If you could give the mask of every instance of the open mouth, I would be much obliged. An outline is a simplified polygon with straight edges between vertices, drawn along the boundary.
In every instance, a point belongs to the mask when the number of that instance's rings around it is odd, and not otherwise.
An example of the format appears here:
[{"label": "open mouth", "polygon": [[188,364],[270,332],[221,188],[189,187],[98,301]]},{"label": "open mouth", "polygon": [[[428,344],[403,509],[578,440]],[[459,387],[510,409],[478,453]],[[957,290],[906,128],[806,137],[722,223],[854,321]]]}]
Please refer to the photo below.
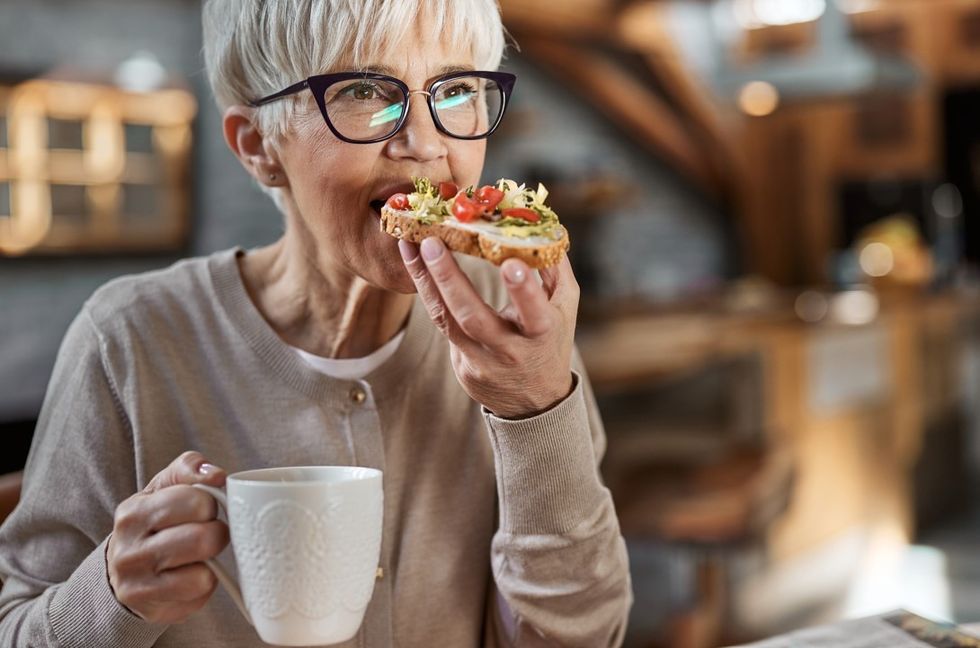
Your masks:
[{"label": "open mouth", "polygon": [[411,193],[414,189],[414,184],[409,181],[400,181],[396,180],[379,187],[374,193],[370,195],[369,205],[372,211],[380,218],[383,207],[392,195],[400,193],[405,194]]}]

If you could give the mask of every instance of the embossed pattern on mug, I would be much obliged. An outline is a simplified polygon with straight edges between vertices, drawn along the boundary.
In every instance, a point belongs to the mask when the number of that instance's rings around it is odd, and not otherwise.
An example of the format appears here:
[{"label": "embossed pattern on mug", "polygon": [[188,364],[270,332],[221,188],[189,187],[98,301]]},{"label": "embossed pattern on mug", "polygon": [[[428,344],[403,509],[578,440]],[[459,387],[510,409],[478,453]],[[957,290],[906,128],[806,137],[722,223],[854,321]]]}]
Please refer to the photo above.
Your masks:
[{"label": "embossed pattern on mug", "polygon": [[[377,533],[375,542],[359,542],[354,534],[338,543],[328,543],[328,551],[333,553],[328,560],[329,564],[338,568],[330,575],[338,582],[335,591],[341,592],[341,603],[349,612],[359,612],[368,606],[375,583],[375,576],[381,541],[381,533]],[[351,529],[364,528],[381,523],[383,503],[382,498],[374,498],[368,506],[360,506],[349,500],[345,503],[338,495],[331,495],[328,507],[338,509],[338,515],[334,519],[334,525],[339,520],[347,521]],[[362,576],[367,573],[371,575],[369,579]]]},{"label": "embossed pattern on mug", "polygon": [[242,572],[243,596],[251,613],[274,619],[291,610],[307,618],[320,619],[331,615],[339,605],[352,612],[361,612],[369,603],[374,583],[373,568],[379,554],[380,533],[378,542],[368,543],[358,542],[354,529],[380,520],[380,499],[368,507],[345,504],[341,495],[331,495],[325,506],[315,511],[294,502],[284,500],[267,503],[255,515],[244,500],[236,496],[230,521],[236,559]]}]

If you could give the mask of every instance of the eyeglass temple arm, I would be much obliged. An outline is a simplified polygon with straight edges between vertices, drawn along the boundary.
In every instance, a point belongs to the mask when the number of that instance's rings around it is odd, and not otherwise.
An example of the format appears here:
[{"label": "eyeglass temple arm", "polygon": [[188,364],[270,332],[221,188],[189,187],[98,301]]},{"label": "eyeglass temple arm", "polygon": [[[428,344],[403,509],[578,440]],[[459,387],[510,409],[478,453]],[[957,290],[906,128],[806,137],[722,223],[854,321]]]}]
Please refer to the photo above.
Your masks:
[{"label": "eyeglass temple arm", "polygon": [[256,100],[249,101],[248,105],[252,107],[258,107],[272,102],[287,96],[300,92],[308,87],[308,80],[304,80],[288,87],[278,92]]}]

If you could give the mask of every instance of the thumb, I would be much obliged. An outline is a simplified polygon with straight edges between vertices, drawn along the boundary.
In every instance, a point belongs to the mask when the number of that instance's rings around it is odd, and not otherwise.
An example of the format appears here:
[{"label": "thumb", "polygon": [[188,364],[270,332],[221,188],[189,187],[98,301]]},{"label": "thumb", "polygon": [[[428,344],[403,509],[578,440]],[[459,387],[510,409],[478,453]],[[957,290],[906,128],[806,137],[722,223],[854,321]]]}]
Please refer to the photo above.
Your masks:
[{"label": "thumb", "polygon": [[201,453],[194,451],[186,451],[179,456],[160,472],[154,476],[143,490],[144,493],[151,493],[170,486],[181,484],[190,485],[198,483],[218,487],[224,486],[227,475],[225,470],[210,463]]}]

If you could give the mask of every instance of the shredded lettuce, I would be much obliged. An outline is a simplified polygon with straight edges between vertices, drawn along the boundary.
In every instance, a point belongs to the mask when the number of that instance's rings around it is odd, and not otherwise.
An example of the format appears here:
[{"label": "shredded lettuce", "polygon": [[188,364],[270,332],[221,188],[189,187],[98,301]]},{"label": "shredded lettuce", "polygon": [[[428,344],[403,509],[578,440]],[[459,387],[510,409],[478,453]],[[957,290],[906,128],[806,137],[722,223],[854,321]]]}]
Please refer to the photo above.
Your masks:
[{"label": "shredded lettuce", "polygon": [[[493,224],[512,232],[516,228],[534,228],[535,234],[550,231],[558,222],[558,216],[545,202],[550,192],[540,183],[535,190],[513,180],[504,178],[497,181],[496,187],[505,193],[496,211],[517,207],[532,209],[540,216],[540,222],[532,222],[518,218],[503,218]],[[412,177],[416,191],[408,196],[410,207],[415,217],[426,222],[440,222],[450,216],[454,198],[443,200],[439,195],[438,188],[426,177]],[[464,189],[466,195],[472,198],[476,188],[471,186]]]},{"label": "shredded lettuce", "polygon": [[428,223],[437,222],[450,215],[449,205],[439,197],[437,189],[427,177],[413,177],[412,180],[416,190],[408,196],[409,204],[414,217]]},{"label": "shredded lettuce", "polygon": [[415,194],[434,195],[436,194],[436,190],[431,181],[431,180],[425,177],[411,177],[415,188]]},{"label": "shredded lettuce", "polygon": [[545,204],[548,194],[547,189],[540,182],[536,190],[529,189],[523,184],[518,185],[514,180],[506,179],[499,179],[496,187],[505,194],[498,208],[501,210],[511,208],[528,208],[534,210],[541,218],[540,223],[533,223],[520,219],[505,219],[496,223],[501,226],[536,226],[556,224],[559,219],[553,210]]}]

